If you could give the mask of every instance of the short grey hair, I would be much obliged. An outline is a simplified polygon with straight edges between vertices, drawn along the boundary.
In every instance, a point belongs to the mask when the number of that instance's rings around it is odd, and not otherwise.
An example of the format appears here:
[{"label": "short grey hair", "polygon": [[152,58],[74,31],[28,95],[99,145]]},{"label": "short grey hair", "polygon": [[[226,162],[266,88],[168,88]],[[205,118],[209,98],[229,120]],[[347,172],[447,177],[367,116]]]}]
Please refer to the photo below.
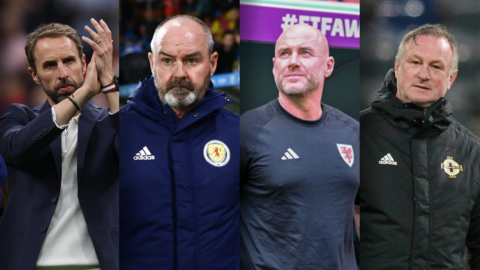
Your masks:
[{"label": "short grey hair", "polygon": [[214,42],[213,40],[211,31],[207,25],[201,20],[193,16],[187,15],[177,15],[169,18],[160,23],[156,29],[150,45],[152,53],[155,58],[155,41],[157,37],[159,30],[167,23],[173,20],[178,19],[189,19],[194,21],[199,24],[202,28],[204,32],[207,41],[206,45],[208,49],[209,55],[213,54],[214,46]]},{"label": "short grey hair", "polygon": [[452,49],[453,54],[451,66],[450,70],[450,74],[451,74],[458,69],[459,57],[458,48],[458,44],[456,40],[453,35],[449,33],[445,26],[438,24],[425,24],[411,31],[404,36],[399,46],[398,51],[395,59],[399,62],[405,49],[405,45],[408,41],[412,39],[412,41],[416,43],[416,38],[420,36],[433,36],[439,38],[445,38],[449,42]]}]

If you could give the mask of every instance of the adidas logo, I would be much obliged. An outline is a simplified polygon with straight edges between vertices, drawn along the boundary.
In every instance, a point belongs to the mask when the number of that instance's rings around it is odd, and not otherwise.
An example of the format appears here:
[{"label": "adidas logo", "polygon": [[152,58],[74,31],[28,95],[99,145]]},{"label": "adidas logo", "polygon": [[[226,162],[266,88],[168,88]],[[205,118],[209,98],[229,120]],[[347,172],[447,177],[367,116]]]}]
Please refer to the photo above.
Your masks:
[{"label": "adidas logo", "polygon": [[288,147],[287,152],[285,152],[284,156],[282,156],[281,160],[284,160],[299,159],[299,157],[290,147],[289,149]]},{"label": "adidas logo", "polygon": [[390,153],[389,153],[383,157],[379,162],[379,164],[398,165],[397,164],[396,160],[395,162],[394,160]]},{"label": "adidas logo", "polygon": [[134,160],[154,160],[155,158],[155,156],[151,154],[151,153],[145,145],[142,150],[133,157]]}]

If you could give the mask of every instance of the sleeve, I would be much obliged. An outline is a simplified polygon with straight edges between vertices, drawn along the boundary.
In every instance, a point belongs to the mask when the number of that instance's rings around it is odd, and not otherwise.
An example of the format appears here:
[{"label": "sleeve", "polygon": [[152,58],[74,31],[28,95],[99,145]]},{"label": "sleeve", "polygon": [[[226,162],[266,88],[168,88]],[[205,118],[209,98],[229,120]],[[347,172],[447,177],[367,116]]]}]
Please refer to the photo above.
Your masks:
[{"label": "sleeve", "polygon": [[115,130],[116,134],[114,141],[115,150],[117,154],[118,157],[119,153],[119,116],[119,112],[118,112],[114,114],[109,114],[109,117]]},{"label": "sleeve", "polygon": [[41,114],[36,114],[26,106],[18,104],[11,104],[5,114],[0,120],[0,151],[6,163],[19,164],[26,162],[33,159],[37,153],[47,147],[61,134],[63,130],[56,127],[56,124],[53,122],[51,110],[47,110]]},{"label": "sleeve", "polygon": [[119,114],[118,112],[114,114],[109,114],[109,117],[111,121],[113,126],[114,126],[117,136],[119,135]]},{"label": "sleeve", "polygon": [[249,167],[250,169],[253,154],[244,146],[241,143],[240,148],[240,177],[241,183],[245,182],[248,177]]},{"label": "sleeve", "polygon": [[246,182],[249,176],[249,171],[252,167],[254,156],[254,152],[252,149],[256,139],[252,134],[252,129],[253,129],[251,121],[243,115],[240,118],[240,182],[242,183]]},{"label": "sleeve", "polygon": [[354,204],[356,205],[360,205],[360,192],[359,191],[361,190],[358,190],[355,198]]},{"label": "sleeve", "polygon": [[471,213],[471,216],[469,228],[466,239],[466,243],[468,250],[470,256],[469,263],[471,269],[480,269],[480,194],[475,201],[474,207]]},{"label": "sleeve", "polygon": [[56,105],[53,105],[51,109],[53,121],[57,128],[62,129],[62,130],[68,127],[68,124],[62,125],[58,125],[56,119],[56,113],[55,109],[54,109]]},{"label": "sleeve", "polygon": [[[7,172],[7,168],[1,155],[0,156],[0,205],[1,203],[3,198],[6,190],[5,191]],[[1,213],[0,215],[1,217]]]}]

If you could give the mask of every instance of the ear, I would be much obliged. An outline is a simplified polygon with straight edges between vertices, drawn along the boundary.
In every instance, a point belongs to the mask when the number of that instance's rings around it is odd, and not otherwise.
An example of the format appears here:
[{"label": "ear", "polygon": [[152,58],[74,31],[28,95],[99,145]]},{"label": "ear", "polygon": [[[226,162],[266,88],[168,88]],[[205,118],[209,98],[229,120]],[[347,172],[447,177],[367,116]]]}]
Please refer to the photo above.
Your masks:
[{"label": "ear", "polygon": [[394,67],[395,79],[399,80],[398,79],[397,77],[399,66],[400,64],[398,60],[396,60],[395,63]]},{"label": "ear", "polygon": [[274,56],[272,59],[273,66],[272,68],[272,72],[275,76],[275,62],[276,60]]},{"label": "ear", "polygon": [[86,59],[85,54],[83,54],[82,59],[82,73],[84,76],[85,78],[86,68]]},{"label": "ear", "polygon": [[330,56],[327,59],[326,63],[325,78],[329,77],[332,73],[334,69],[334,58]]},{"label": "ear", "polygon": [[39,78],[37,73],[32,69],[34,68],[28,67],[28,71],[32,77],[35,83],[40,84],[41,84],[41,82]]},{"label": "ear", "polygon": [[154,58],[152,53],[150,52],[149,51],[148,56],[150,64],[151,71],[154,76]]},{"label": "ear", "polygon": [[215,72],[217,65],[218,58],[218,54],[219,53],[215,52],[210,56],[210,60],[211,72],[210,76],[214,76],[213,75]]},{"label": "ear", "polygon": [[449,81],[448,85],[447,90],[448,91],[455,80],[457,76],[458,72],[458,70],[455,70],[449,77]]}]

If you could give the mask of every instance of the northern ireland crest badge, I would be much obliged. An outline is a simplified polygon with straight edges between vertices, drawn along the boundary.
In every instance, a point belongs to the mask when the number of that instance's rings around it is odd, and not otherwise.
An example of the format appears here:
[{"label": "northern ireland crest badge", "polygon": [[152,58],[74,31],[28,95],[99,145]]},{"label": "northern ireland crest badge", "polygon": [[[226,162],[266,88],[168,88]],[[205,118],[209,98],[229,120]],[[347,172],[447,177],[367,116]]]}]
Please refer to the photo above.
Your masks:
[{"label": "northern ireland crest badge", "polygon": [[448,174],[450,178],[456,178],[456,175],[459,174],[460,171],[463,171],[463,166],[454,161],[452,157],[447,156],[447,159],[441,163],[441,169],[442,169]]},{"label": "northern ireland crest badge", "polygon": [[348,165],[349,165],[351,168],[354,162],[354,153],[353,148],[351,145],[343,144],[338,144],[337,142],[337,147],[339,151],[340,155],[346,163]]},{"label": "northern ireland crest badge", "polygon": [[225,165],[229,162],[230,158],[230,153],[229,149],[226,144],[221,141],[217,140],[211,140],[205,145],[204,150],[204,156],[206,161],[212,165],[216,167],[221,167]]}]

